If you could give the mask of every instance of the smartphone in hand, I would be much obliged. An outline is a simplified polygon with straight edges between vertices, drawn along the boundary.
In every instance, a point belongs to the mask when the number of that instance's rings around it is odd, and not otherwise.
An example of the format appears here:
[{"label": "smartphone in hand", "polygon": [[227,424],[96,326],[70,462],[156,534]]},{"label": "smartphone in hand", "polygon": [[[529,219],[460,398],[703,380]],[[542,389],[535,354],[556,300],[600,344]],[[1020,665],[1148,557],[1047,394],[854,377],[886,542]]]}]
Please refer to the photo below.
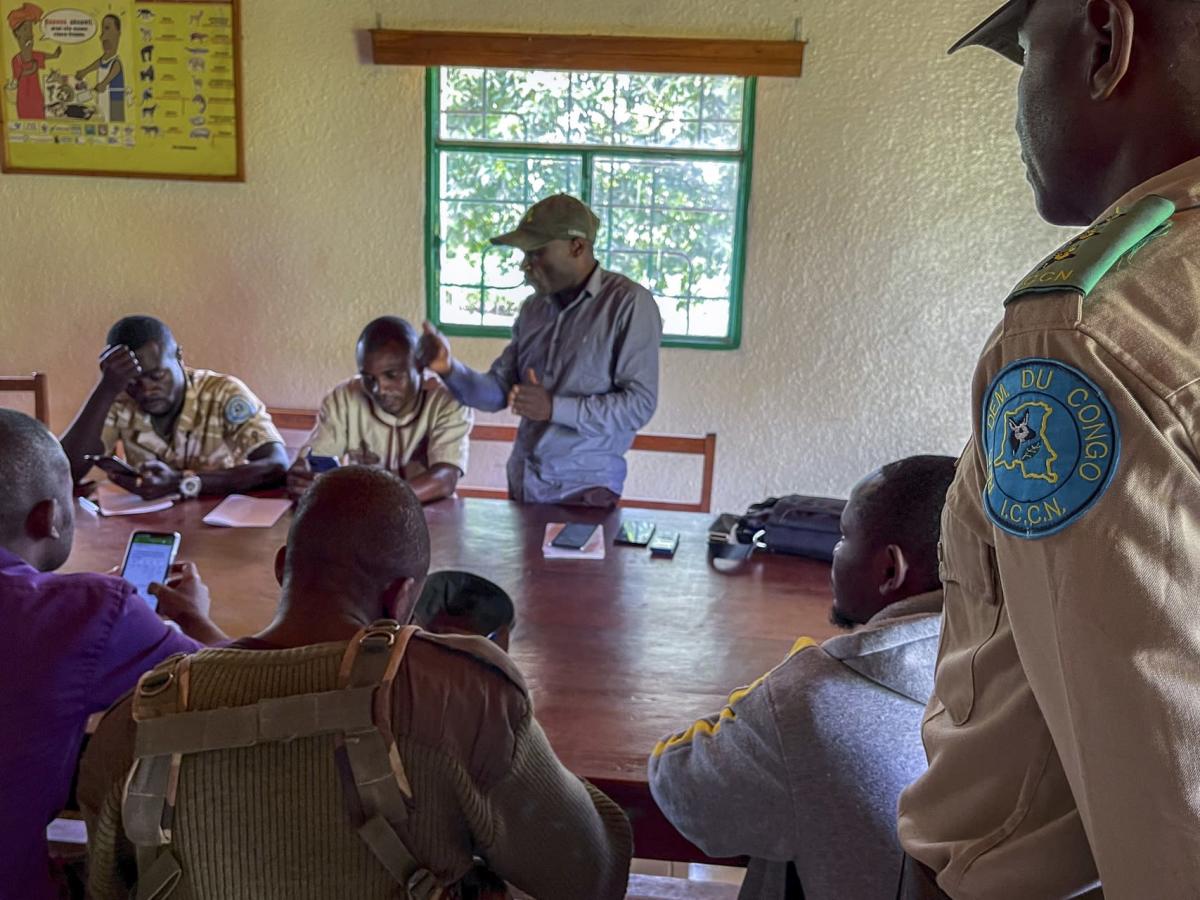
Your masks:
[{"label": "smartphone in hand", "polygon": [[306,457],[310,470],[314,473],[318,474],[330,471],[341,466],[337,457],[316,455],[309,453]]},{"label": "smartphone in hand", "polygon": [[134,477],[138,476],[138,471],[120,458],[110,455],[85,454],[84,461],[91,463],[109,475],[119,474]]},{"label": "smartphone in hand", "polygon": [[157,600],[149,591],[149,585],[154,582],[165,583],[171,565],[175,559],[181,539],[178,532],[135,531],[130,537],[121,569],[121,576],[135,587],[140,597],[153,609],[157,609]]}]

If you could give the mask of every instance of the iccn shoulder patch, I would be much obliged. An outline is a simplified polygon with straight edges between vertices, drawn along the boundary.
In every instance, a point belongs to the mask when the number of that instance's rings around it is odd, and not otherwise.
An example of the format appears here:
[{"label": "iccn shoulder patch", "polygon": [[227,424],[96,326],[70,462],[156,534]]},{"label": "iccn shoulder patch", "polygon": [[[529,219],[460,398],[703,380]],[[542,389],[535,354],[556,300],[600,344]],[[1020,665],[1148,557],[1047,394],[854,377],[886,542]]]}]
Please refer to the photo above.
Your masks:
[{"label": "iccn shoulder patch", "polygon": [[245,423],[253,416],[255,411],[253,406],[247,398],[241,395],[237,395],[228,400],[224,409],[224,417],[230,425],[239,425]]},{"label": "iccn shoulder patch", "polygon": [[1119,464],[1120,434],[1117,419],[1104,393],[1082,372],[1058,360],[1026,357],[1007,366],[994,379],[983,396],[982,419],[983,448],[988,465],[983,501],[989,518],[999,528],[1020,538],[1037,539],[1062,531],[1082,516],[1107,490]]}]

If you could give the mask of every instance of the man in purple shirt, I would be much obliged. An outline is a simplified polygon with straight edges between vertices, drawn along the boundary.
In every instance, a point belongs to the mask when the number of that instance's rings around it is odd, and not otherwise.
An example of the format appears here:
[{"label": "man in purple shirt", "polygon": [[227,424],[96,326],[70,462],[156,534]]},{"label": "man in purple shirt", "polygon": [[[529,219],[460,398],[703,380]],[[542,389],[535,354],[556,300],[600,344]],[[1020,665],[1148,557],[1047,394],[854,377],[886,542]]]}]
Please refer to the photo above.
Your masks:
[{"label": "man in purple shirt", "polygon": [[193,567],[184,565],[182,582],[174,588],[155,586],[162,612],[173,617],[190,638],[167,626],[123,579],[93,574],[53,575],[69,556],[74,532],[74,502],[68,461],[57,440],[44,426],[22,413],[0,409],[0,724],[7,736],[0,744],[0,900],[51,900],[59,895],[50,872],[45,834],[46,825],[66,803],[88,715],[103,710],[135,685],[139,676],[170,654],[198,649],[197,638],[210,643],[224,637],[207,616],[208,596]]}]

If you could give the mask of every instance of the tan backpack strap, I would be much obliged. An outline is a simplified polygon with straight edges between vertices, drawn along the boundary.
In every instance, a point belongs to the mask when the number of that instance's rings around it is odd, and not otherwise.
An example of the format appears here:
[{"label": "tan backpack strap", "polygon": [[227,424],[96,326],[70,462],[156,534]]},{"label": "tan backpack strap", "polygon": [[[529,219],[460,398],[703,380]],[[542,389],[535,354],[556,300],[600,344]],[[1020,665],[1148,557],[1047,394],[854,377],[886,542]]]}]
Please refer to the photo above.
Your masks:
[{"label": "tan backpack strap", "polygon": [[360,632],[350,643],[342,662],[339,679],[343,687],[352,689],[370,686],[374,688],[373,721],[369,728],[346,730],[338,748],[345,754],[363,818],[358,830],[360,836],[380,862],[413,900],[435,900],[444,896],[444,890],[432,873],[413,856],[397,832],[396,825],[405,821],[408,815],[407,802],[413,795],[396,746],[392,726],[392,685],[413,634],[418,630],[415,626],[403,627],[393,620],[381,620]]}]

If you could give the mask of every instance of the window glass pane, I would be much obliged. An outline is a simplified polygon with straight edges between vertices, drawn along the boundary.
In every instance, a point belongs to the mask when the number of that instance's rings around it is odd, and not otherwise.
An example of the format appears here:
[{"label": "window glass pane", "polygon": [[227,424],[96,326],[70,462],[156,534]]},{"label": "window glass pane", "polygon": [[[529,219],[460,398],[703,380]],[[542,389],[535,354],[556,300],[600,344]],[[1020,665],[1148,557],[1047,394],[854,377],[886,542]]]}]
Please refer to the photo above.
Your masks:
[{"label": "window glass pane", "polygon": [[592,173],[592,207],[602,221],[596,250],[602,266],[619,271],[649,288],[658,300],[666,334],[723,338],[729,331],[729,311],[734,269],[734,245],[740,164],[733,161],[619,158],[596,156]]},{"label": "window glass pane", "polygon": [[444,140],[458,140],[565,145],[649,147],[735,151],[740,149],[746,80],[731,76],[662,75],[443,67],[440,71],[439,137]]},{"label": "window glass pane", "polygon": [[444,150],[440,155],[439,215],[441,240],[439,252],[439,301],[440,321],[447,324],[508,326],[529,291],[518,268],[521,259],[507,248],[492,246],[488,239],[515,227],[524,211],[538,199],[558,191],[580,195],[581,159],[575,156],[543,156]]}]

